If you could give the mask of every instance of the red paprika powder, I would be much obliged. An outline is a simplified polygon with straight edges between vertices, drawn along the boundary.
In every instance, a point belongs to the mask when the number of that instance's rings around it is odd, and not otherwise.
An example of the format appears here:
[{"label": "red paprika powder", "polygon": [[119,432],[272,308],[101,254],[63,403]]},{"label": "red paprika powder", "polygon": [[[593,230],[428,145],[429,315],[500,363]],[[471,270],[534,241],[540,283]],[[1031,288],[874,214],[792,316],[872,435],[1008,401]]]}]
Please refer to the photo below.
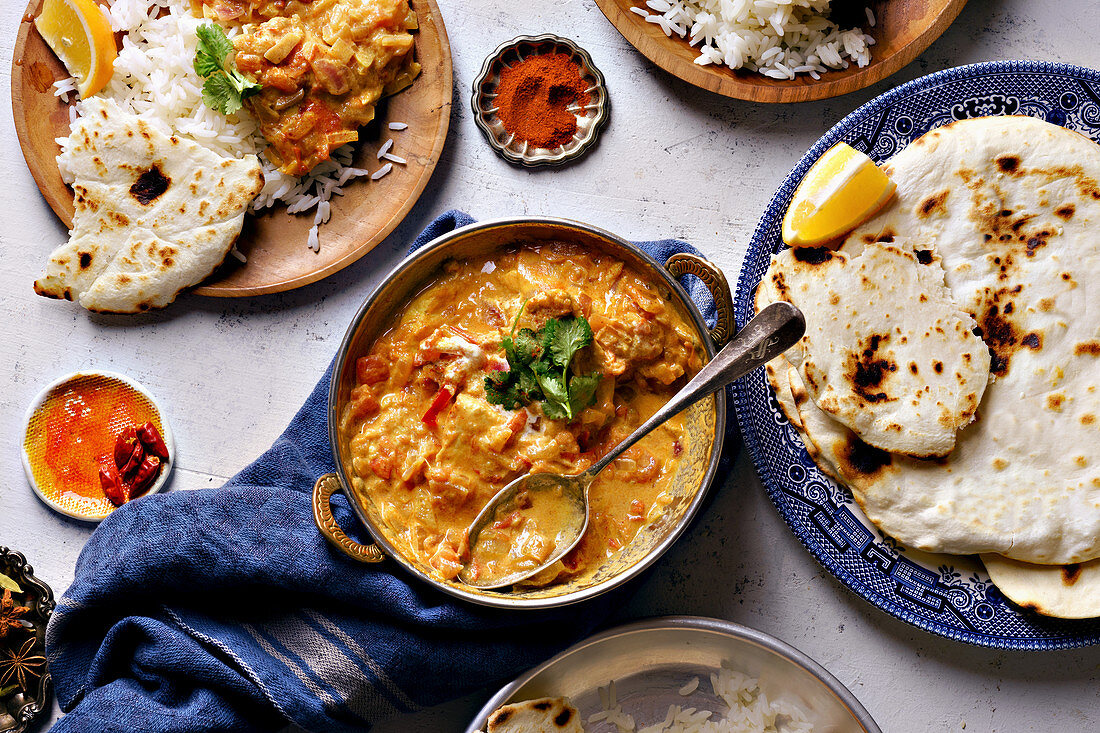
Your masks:
[{"label": "red paprika powder", "polygon": [[577,115],[566,108],[576,103],[583,105],[588,102],[588,83],[581,77],[581,69],[569,54],[560,52],[531,56],[510,67],[505,67],[500,74],[496,102],[499,117],[505,129],[536,148],[554,149],[569,142],[577,132]]}]

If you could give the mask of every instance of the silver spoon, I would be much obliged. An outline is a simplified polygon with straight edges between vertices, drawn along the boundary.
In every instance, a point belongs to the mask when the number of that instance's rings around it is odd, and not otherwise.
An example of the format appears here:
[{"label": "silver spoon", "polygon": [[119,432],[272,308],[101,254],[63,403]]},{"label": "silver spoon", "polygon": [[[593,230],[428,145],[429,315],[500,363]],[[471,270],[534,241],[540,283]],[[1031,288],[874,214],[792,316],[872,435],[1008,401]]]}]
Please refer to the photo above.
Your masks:
[{"label": "silver spoon", "polygon": [[[523,493],[527,502],[540,501],[567,502],[562,512],[567,517],[556,534],[555,548],[540,565],[502,576],[482,577],[480,571],[473,574],[468,560],[457,577],[467,584],[484,589],[508,586],[532,576],[554,563],[576,546],[586,531],[589,519],[588,489],[600,471],[654,429],[695,402],[711,394],[787,350],[801,338],[805,330],[803,314],[790,303],[777,302],[763,309],[706,365],[688,383],[648,420],[597,462],[579,475],[567,476],[545,473],[530,474],[516,478],[497,493],[474,519],[467,532],[471,554],[483,529],[498,516],[498,510],[504,508],[503,516],[518,506],[517,498]],[[552,491],[542,498],[537,495]]]}]

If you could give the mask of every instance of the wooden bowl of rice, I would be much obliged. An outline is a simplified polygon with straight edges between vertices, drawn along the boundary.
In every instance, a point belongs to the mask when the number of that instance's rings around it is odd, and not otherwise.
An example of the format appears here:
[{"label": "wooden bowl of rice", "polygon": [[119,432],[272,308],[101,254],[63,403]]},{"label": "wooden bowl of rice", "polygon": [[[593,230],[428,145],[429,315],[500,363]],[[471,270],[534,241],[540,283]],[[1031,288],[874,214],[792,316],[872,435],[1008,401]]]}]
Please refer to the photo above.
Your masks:
[{"label": "wooden bowl of rice", "polygon": [[[703,4],[695,0],[595,0],[598,7],[630,44],[662,69],[691,84],[730,98],[769,103],[802,102],[829,98],[862,89],[889,76],[911,62],[945,31],[960,13],[967,0],[873,0],[863,3],[834,3],[833,21],[851,34],[805,33],[801,50],[778,47],[774,36],[781,30],[790,35],[801,23],[779,17],[770,25],[774,12],[789,13],[789,5],[775,10],[771,0],[733,0],[735,10],[764,22],[769,31],[747,30],[748,25],[735,25],[732,19],[710,19],[693,10]],[[715,34],[711,52],[689,43],[692,22],[701,22]],[[747,65],[735,70],[721,62],[727,57]],[[817,0],[793,0],[792,6],[805,6]],[[753,59],[760,60],[761,71],[750,70]],[[846,44],[855,52],[850,55],[843,51]],[[685,30],[685,39],[678,35],[679,30]],[[847,63],[847,68],[830,68]]]}]

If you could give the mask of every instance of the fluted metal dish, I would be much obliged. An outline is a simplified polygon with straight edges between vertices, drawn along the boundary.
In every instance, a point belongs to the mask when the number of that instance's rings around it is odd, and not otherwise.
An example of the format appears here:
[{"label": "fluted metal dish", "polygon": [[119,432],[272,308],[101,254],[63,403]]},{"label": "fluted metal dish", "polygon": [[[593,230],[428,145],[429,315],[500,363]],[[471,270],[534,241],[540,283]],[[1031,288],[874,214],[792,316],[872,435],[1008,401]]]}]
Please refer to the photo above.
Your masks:
[{"label": "fluted metal dish", "polygon": [[[475,121],[494,150],[506,160],[514,164],[531,167],[563,164],[584,155],[595,143],[599,133],[606,124],[609,116],[610,108],[604,77],[595,65],[590,55],[571,40],[550,33],[534,36],[520,36],[499,46],[484,62],[481,71],[473,83],[472,106]],[[578,65],[583,79],[589,83],[589,98],[588,103],[571,108],[577,119],[577,131],[570,141],[556,149],[537,148],[506,130],[498,115],[495,100],[501,72],[504,67],[531,56],[556,52],[568,53]]]},{"label": "fluted metal dish", "polygon": [[[55,607],[55,601],[51,588],[33,575],[33,569],[22,554],[0,545],[0,572],[10,576],[24,591],[15,598],[17,605],[29,607],[30,611],[23,619],[29,623],[29,627],[22,633],[18,631],[10,631],[4,642],[12,641],[17,635],[22,644],[28,638],[34,637],[33,655],[44,655],[46,627]],[[14,693],[0,699],[0,733],[24,733],[51,703],[52,683],[48,668],[44,668],[30,691]]]}]

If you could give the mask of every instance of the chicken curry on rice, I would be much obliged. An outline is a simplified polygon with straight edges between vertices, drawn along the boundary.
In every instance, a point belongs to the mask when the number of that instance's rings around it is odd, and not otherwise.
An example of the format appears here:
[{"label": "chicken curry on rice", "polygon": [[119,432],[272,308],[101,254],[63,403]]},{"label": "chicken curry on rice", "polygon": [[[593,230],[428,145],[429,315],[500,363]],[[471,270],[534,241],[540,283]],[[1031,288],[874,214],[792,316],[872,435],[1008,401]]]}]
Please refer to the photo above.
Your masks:
[{"label": "chicken curry on rice", "polygon": [[[530,472],[581,473],[651,416],[701,367],[706,355],[689,319],[660,296],[657,286],[618,259],[566,243],[526,244],[475,259],[447,262],[443,272],[413,298],[356,364],[356,384],[340,419],[340,432],[349,448],[351,484],[364,503],[375,507],[387,538],[406,556],[440,579],[455,579],[467,558],[466,528],[498,490],[516,477]],[[559,562],[529,582],[545,584],[589,573],[633,540],[640,529],[660,517],[671,500],[672,483],[686,448],[682,415],[662,425],[603,471],[590,489],[591,521],[583,540]],[[548,403],[494,404],[492,377],[511,367],[502,345],[517,328],[542,329],[551,319],[585,319],[591,328],[591,344],[577,351],[568,369],[576,375],[599,375],[589,404],[569,418],[552,419]],[[500,530],[503,537],[552,535],[552,531],[523,525],[539,518],[516,512],[482,531]],[[537,564],[554,548],[529,541],[512,560]]]},{"label": "chicken curry on rice", "polygon": [[260,131],[270,144],[266,154],[269,160],[289,175],[303,176],[344,144],[358,140],[358,128],[373,121],[378,100],[408,87],[421,70],[414,58],[414,39],[410,31],[417,29],[417,18],[406,0],[201,0],[201,13],[224,24],[242,24],[242,32],[234,38],[236,69],[255,78],[263,89],[244,103],[260,123]]}]

